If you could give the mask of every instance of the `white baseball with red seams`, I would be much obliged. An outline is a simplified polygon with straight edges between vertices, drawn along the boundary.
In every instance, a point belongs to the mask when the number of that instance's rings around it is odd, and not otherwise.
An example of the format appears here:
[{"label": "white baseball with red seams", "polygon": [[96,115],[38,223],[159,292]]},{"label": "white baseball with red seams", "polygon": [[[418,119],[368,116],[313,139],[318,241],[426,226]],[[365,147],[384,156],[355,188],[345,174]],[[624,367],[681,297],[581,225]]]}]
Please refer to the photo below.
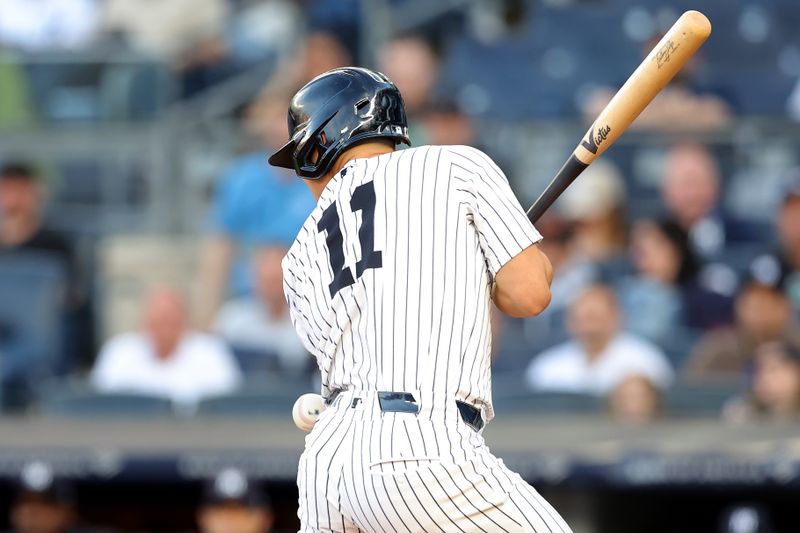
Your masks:
[{"label": "white baseball with red seams", "polygon": [[312,393],[308,393],[300,396],[296,401],[293,407],[292,413],[293,421],[298,428],[305,432],[310,432],[313,428],[319,416],[326,408],[322,395]]}]

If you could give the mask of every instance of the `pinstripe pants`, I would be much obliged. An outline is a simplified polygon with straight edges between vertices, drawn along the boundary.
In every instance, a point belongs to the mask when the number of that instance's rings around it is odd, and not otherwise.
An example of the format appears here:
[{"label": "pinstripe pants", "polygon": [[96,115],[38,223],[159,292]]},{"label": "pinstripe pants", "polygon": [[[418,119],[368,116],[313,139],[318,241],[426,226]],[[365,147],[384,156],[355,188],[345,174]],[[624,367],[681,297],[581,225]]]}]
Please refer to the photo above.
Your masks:
[{"label": "pinstripe pants", "polygon": [[301,457],[298,474],[300,532],[366,532],[504,532],[572,533],[561,517],[530,485],[491,454],[481,435],[462,421],[453,400],[446,408],[418,414],[380,412],[369,397],[354,402],[351,394],[345,393],[331,407],[324,411],[313,430],[306,438],[306,447]]}]

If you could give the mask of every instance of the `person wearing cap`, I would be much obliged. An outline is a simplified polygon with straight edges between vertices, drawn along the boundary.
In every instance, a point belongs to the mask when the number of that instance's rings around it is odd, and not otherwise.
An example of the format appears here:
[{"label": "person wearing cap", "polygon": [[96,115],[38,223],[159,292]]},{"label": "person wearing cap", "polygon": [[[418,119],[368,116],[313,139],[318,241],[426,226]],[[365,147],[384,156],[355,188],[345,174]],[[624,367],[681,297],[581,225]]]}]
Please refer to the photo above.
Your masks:
[{"label": "person wearing cap", "polygon": [[718,533],[775,533],[769,511],[763,505],[752,503],[737,503],[724,510],[720,518],[718,526]]},{"label": "person wearing cap", "polygon": [[559,214],[572,225],[572,235],[570,241],[571,254],[575,261],[592,263],[602,270],[609,268],[615,272],[614,264],[618,267],[625,255],[626,236],[626,223],[624,215],[626,188],[624,180],[617,166],[611,162],[601,160],[587,169],[579,180],[565,191],[558,204]]},{"label": "person wearing cap", "polygon": [[241,471],[236,469],[225,469],[206,485],[202,502],[197,514],[197,522],[201,533],[266,533],[273,530],[274,518],[270,501],[267,495]]},{"label": "person wearing cap", "polygon": [[51,466],[41,462],[32,462],[24,467],[17,484],[17,492],[11,507],[9,519],[13,533],[78,533],[74,491],[70,484],[56,476]]},{"label": "person wearing cap", "polygon": [[752,360],[757,347],[764,343],[779,340],[800,343],[800,327],[793,317],[789,300],[784,290],[784,276],[780,265],[773,256],[760,256],[751,263],[748,274],[740,289],[735,301],[735,324],[710,332],[700,339],[689,358],[685,367],[685,375],[691,379],[725,380],[737,383]]}]

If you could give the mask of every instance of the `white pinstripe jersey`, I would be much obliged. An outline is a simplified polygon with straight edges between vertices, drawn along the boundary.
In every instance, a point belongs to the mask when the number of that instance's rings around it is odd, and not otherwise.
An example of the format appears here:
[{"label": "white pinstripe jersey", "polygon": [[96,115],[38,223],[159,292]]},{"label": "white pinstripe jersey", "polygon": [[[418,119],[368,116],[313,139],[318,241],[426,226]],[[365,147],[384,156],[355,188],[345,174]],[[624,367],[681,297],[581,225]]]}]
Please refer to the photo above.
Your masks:
[{"label": "white pinstripe jersey", "polygon": [[327,184],[316,206],[303,226],[283,262],[285,291],[297,332],[308,350],[315,355],[321,371],[324,397],[337,389],[418,391],[424,404],[458,399],[483,408],[486,420],[492,419],[490,359],[491,346],[490,299],[492,278],[507,261],[542,238],[527,218],[501,170],[480,150],[463,146],[422,146],[369,158],[352,160]]}]

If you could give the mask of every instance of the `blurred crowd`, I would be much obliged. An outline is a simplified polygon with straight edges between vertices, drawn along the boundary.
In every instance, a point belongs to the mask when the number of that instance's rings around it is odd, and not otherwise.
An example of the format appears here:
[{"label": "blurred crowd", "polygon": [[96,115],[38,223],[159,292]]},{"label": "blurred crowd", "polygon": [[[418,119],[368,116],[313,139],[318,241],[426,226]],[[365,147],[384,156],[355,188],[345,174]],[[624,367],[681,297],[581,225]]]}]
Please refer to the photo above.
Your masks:
[{"label": "blurred crowd", "polygon": [[[606,103],[619,79],[601,79],[563,107],[543,96],[518,105],[534,75],[538,88],[558,87],[559,71],[570,66],[568,50],[559,51],[540,67],[513,65],[515,54],[537,55],[534,35],[553,30],[540,21],[558,22],[562,9],[520,1],[476,2],[408,31],[396,31],[364,58],[362,13],[356,1],[226,0],[148,2],[141,0],[0,0],[0,90],[0,126],[69,116],[77,101],[53,96],[87,72],[65,68],[44,77],[35,54],[125,52],[165,65],[179,83],[172,99],[186,100],[259,65],[270,64],[270,75],[236,116],[248,141],[215,179],[200,249],[187,287],[160,283],[137,293],[140,325],[105,337],[98,331],[103,313],[96,249],[49,220],[53,166],[0,151],[0,405],[7,411],[34,410],[47,401],[56,384],[77,379],[89,393],[155,397],[170,400],[181,414],[193,414],[204,400],[242,392],[267,375],[311,389],[316,367],[294,334],[283,295],[280,261],[314,204],[300,179],[266,164],[265,154],[285,142],[285,108],[290,95],[317,73],[356,62],[370,62],[394,80],[404,95],[414,144],[469,144],[486,150],[502,163],[515,187],[524,182],[513,153],[482,133],[482,124],[508,91],[513,118],[589,119]],[[542,316],[528,320],[495,319],[497,379],[505,385],[497,397],[523,391],[532,396],[586,397],[620,420],[640,424],[669,415],[671,393],[714,385],[727,393],[717,412],[733,421],[800,416],[800,173],[789,163],[773,168],[767,192],[757,180],[742,186],[748,174],[723,146],[702,140],[730,129],[749,111],[701,57],[657,99],[637,124],[638,131],[666,136],[661,144],[614,151],[590,168],[539,223],[544,248],[555,268],[552,305]],[[629,48],[650,50],[663,27],[661,11],[597,1],[585,9],[620,9],[620,21],[636,15],[650,20],[649,33],[628,31]],[[798,92],[787,91],[776,118],[794,117]],[[458,65],[471,50],[470,74],[497,73],[470,82]],[[750,194],[760,207],[749,213],[739,207]],[[760,43],[744,25],[738,38]]]},{"label": "blurred crowd", "polygon": [[[83,518],[81,504],[78,500],[76,487],[69,479],[57,473],[49,463],[42,461],[34,461],[25,465],[13,486],[13,499],[10,510],[9,524],[13,533],[106,533],[112,530],[87,526]],[[251,478],[244,472],[235,468],[221,469],[214,477],[197,482],[203,485],[194,511],[194,522],[199,533],[269,533],[275,524],[275,516],[270,498],[262,484]],[[117,521],[125,521],[124,517],[117,516]]]}]

